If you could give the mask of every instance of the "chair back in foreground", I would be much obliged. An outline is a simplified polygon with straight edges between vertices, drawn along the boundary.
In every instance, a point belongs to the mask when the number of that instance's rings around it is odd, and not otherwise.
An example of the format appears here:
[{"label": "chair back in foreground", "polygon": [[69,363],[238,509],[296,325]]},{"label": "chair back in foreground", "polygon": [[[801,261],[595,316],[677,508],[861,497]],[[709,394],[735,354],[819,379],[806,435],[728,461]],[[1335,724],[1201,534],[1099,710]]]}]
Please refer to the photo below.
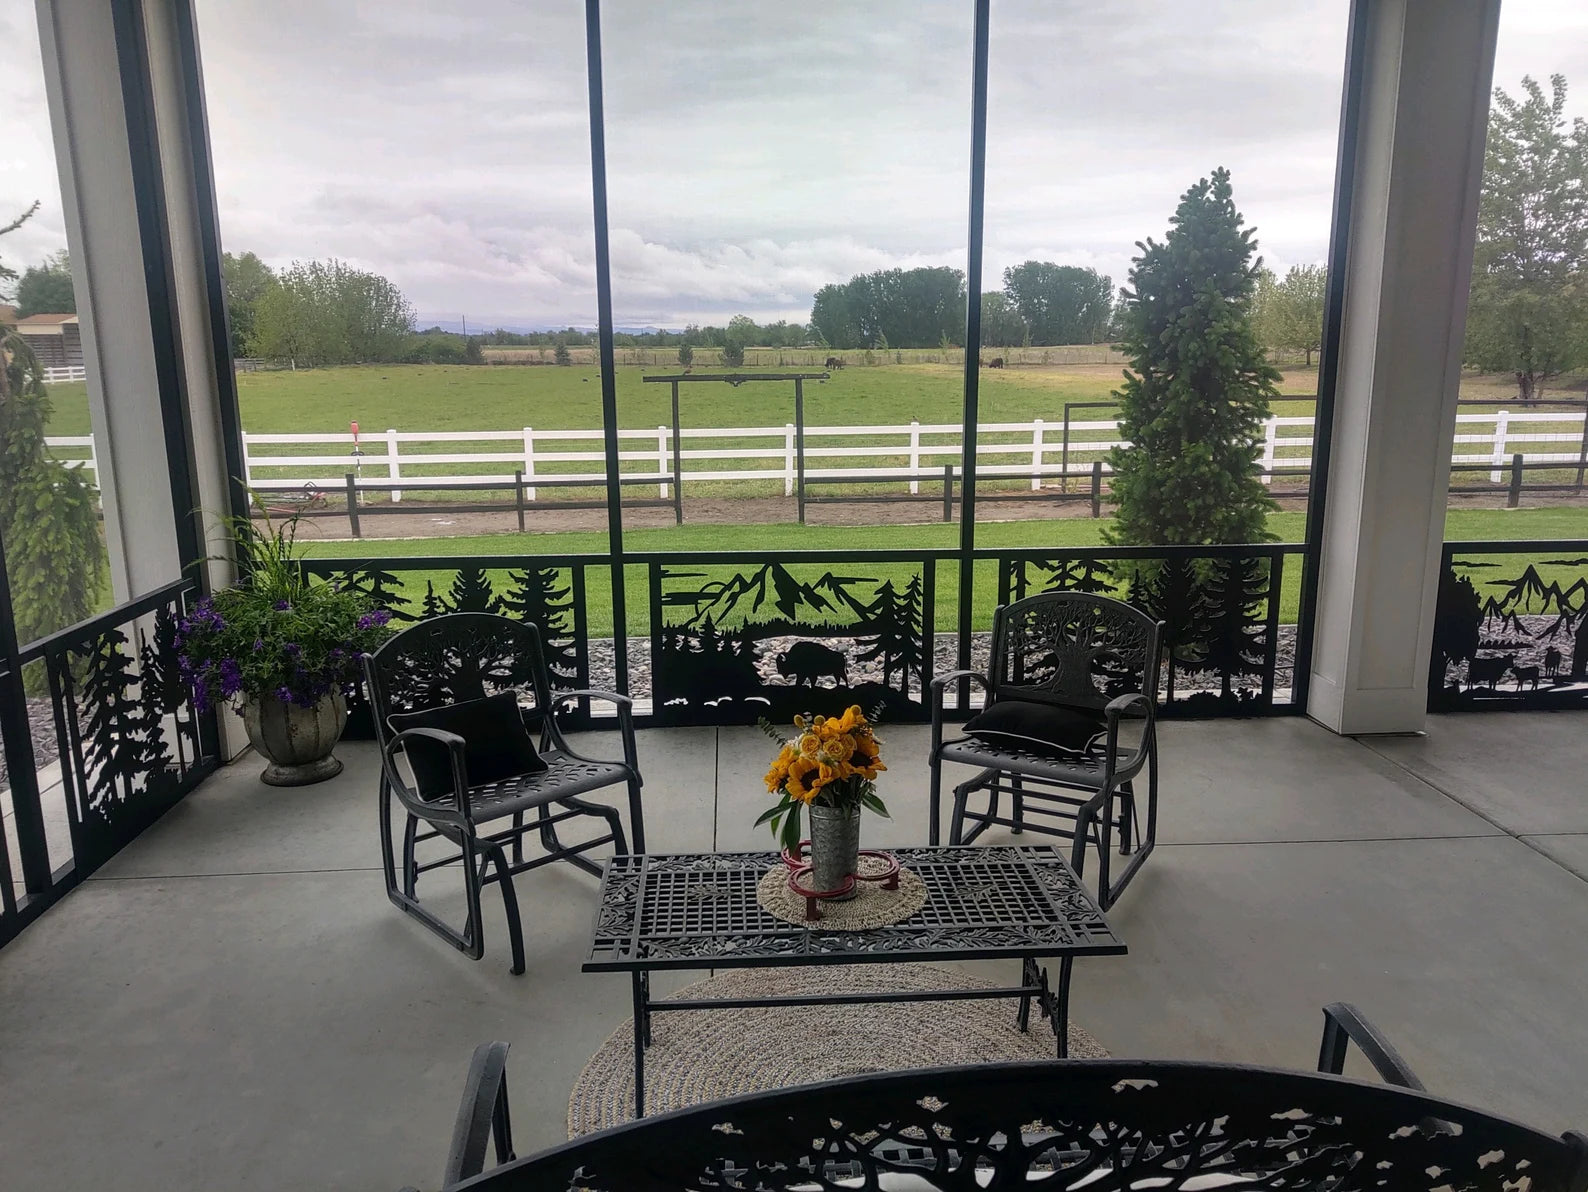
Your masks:
[{"label": "chair back in foreground", "polygon": [[456,1186],[492,1192],[585,1188],[598,1192],[718,1188],[777,1190],[847,1187],[888,1190],[1057,1188],[1117,1192],[1149,1188],[1330,1189],[1527,1189],[1531,1192],[1578,1192],[1588,1186],[1588,1138],[1574,1133],[1561,1138],[1417,1091],[1334,1076],[1210,1063],[1106,1060],[1008,1064],[883,1074],[737,1098],[630,1123],[497,1168]]}]

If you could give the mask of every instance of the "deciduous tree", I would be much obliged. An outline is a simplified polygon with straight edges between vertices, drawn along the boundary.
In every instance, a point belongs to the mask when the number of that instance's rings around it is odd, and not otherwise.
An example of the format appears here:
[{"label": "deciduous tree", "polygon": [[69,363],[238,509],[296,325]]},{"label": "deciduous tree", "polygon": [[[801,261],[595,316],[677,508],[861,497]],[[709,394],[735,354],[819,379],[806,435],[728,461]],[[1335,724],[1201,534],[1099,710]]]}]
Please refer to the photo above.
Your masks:
[{"label": "deciduous tree", "polygon": [[1321,349],[1323,315],[1327,286],[1327,272],[1321,265],[1292,266],[1281,281],[1271,270],[1260,269],[1254,301],[1254,327],[1261,343],[1270,351],[1276,353],[1303,353],[1307,367],[1312,367],[1314,354]]},{"label": "deciduous tree", "polygon": [[1023,345],[1029,336],[1029,331],[1024,319],[1007,294],[1000,291],[983,294],[982,302],[981,343],[988,347],[1015,347]]},{"label": "deciduous tree", "polygon": [[256,306],[265,293],[276,282],[275,273],[255,254],[249,251],[239,254],[223,253],[222,270],[231,335],[231,348],[234,358],[247,355],[249,345],[254,338],[256,327]]},{"label": "deciduous tree", "polygon": [[1020,265],[1006,268],[1003,278],[1006,293],[1029,328],[1031,344],[1056,345],[1094,343],[1106,339],[1113,302],[1112,279],[1092,269],[1029,259]]},{"label": "deciduous tree", "polygon": [[1565,118],[1566,79],[1554,74],[1549,97],[1532,77],[1524,77],[1520,100],[1496,88],[1489,125],[1466,338],[1466,361],[1484,370],[1511,372],[1523,402],[1536,400],[1546,382],[1588,360],[1588,120]]},{"label": "deciduous tree", "polygon": [[28,268],[22,275],[16,289],[18,313],[21,318],[37,314],[73,314],[76,309],[69,254],[65,249],[46,258],[42,264]]}]

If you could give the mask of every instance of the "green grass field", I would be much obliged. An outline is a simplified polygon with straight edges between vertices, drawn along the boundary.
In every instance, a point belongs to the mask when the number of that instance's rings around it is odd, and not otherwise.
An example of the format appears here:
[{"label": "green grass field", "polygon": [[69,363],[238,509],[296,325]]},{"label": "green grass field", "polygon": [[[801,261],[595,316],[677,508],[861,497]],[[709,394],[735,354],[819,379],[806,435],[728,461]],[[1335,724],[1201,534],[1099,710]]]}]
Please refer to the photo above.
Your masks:
[{"label": "green grass field", "polygon": [[[392,560],[420,556],[495,556],[519,566],[550,555],[605,555],[605,533],[507,534],[437,539],[385,539],[306,543],[306,553],[315,558],[378,558]],[[1447,538],[1456,541],[1554,539],[1584,534],[1588,521],[1581,509],[1553,508],[1515,510],[1452,510],[1447,516]],[[1084,547],[1101,545],[1107,521],[1069,519],[1060,521],[987,523],[977,527],[977,545],[982,548],[1027,548]],[[627,553],[746,550],[743,526],[685,525],[678,528],[630,530],[623,536]],[[783,552],[857,550],[857,531],[852,528],[789,525],[757,527],[757,537]],[[885,545],[889,549],[952,548],[958,545],[958,527],[944,523],[890,527]],[[590,569],[587,605],[593,634],[610,635],[612,626],[610,572],[603,566]],[[978,629],[988,628],[997,599],[997,568],[991,563],[978,563],[972,619]],[[626,586],[631,634],[649,629],[646,569],[635,566],[628,571]],[[937,626],[940,631],[955,628],[956,563],[939,564]],[[444,590],[454,574],[446,570],[399,570],[408,597],[422,599],[427,582]],[[1294,623],[1299,601],[1299,558],[1288,560],[1281,596],[1281,621]],[[1270,516],[1269,528],[1279,542],[1299,543],[1304,535],[1304,514],[1278,513]],[[904,578],[912,569],[905,566],[867,565],[864,574],[878,578]],[[505,570],[491,573],[498,591],[507,587]],[[1570,569],[1549,569],[1546,578],[1566,579]]]}]

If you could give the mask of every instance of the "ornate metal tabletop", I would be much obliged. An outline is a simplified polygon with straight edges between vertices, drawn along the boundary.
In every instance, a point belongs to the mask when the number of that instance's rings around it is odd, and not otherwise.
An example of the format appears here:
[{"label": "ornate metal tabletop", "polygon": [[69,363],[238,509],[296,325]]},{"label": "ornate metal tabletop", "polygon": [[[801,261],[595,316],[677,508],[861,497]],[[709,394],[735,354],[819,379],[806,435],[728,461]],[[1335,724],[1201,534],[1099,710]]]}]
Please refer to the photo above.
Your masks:
[{"label": "ornate metal tabletop", "polygon": [[928,892],[922,909],[898,924],[861,931],[843,931],[791,924],[768,913],[757,903],[757,882],[780,858],[772,852],[616,856],[606,864],[587,972],[903,961],[1124,954],[1127,950],[1065,858],[1055,847],[947,847],[893,849],[900,863],[920,876]]}]

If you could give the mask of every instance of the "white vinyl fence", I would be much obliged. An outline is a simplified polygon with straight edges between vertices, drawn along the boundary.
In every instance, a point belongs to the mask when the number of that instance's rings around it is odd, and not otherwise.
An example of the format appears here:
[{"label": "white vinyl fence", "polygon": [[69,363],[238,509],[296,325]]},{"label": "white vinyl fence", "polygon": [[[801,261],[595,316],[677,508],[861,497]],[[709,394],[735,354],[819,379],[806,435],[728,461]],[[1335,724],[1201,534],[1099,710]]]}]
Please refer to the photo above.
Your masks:
[{"label": "white vinyl fence", "polygon": [[[516,471],[524,474],[526,500],[537,500],[536,478],[604,485],[604,453],[600,430],[542,430],[526,427],[517,430],[428,432],[389,430],[371,433],[244,433],[245,479],[256,490],[293,490],[311,486],[336,492],[349,472],[359,485],[485,483],[514,484]],[[959,425],[911,423],[903,425],[819,426],[805,428],[806,478],[815,481],[904,482],[914,494],[947,466],[958,468],[963,446]],[[1071,421],[1066,444],[1064,423],[1040,420],[979,425],[978,472],[982,478],[1018,478],[1039,491],[1047,482],[1090,477],[1094,463],[1113,447],[1124,445],[1115,420]],[[1520,453],[1527,464],[1579,465],[1583,460],[1584,412],[1509,412],[1458,414],[1453,463],[1492,462],[1489,481],[1503,484],[1512,456]],[[688,481],[781,481],[785,496],[795,492],[798,443],[795,426],[683,429],[680,458]],[[1313,419],[1306,415],[1268,418],[1260,463],[1265,481],[1310,469]],[[672,430],[660,425],[653,430],[625,429],[618,432],[624,474],[654,477],[660,497],[669,496],[673,466]],[[98,472],[91,436],[53,437],[46,441],[64,463]]]}]

